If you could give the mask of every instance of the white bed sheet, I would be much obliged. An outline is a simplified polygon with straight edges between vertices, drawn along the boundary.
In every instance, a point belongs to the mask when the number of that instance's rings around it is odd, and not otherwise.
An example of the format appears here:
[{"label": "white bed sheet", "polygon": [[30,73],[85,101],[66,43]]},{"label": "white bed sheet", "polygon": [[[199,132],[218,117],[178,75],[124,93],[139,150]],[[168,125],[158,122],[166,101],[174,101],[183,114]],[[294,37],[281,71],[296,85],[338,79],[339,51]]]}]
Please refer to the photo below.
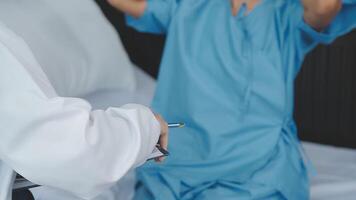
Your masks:
[{"label": "white bed sheet", "polygon": [[[317,175],[312,179],[311,196],[311,200],[356,200],[356,150],[340,148],[330,146],[304,142],[303,145],[306,152],[313,163],[317,170]],[[86,99],[91,102],[94,108],[99,108],[103,109],[112,106],[119,106],[128,103],[139,103],[149,106],[155,89],[155,81],[140,69],[136,68],[135,71],[138,82],[136,92],[114,91],[108,91],[100,92],[89,95]],[[132,171],[114,188],[94,200],[130,200],[134,194],[135,177]],[[70,195],[60,191],[48,188],[41,187],[32,190],[35,194],[36,200],[80,200]]]},{"label": "white bed sheet", "polygon": [[312,178],[311,195],[311,199],[316,200],[356,200],[356,150],[334,147],[326,145],[315,144],[311,143],[304,142],[303,145],[309,157],[312,161],[317,171],[316,176]]}]

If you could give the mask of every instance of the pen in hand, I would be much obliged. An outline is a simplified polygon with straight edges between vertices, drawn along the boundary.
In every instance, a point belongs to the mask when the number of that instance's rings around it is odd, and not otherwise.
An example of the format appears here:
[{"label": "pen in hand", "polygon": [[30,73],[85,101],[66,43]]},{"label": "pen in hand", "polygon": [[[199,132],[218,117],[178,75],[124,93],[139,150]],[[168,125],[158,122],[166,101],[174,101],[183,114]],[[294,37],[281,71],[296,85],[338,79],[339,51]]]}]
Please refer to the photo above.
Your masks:
[{"label": "pen in hand", "polygon": [[168,128],[182,128],[186,125],[183,123],[169,123],[168,126]]}]

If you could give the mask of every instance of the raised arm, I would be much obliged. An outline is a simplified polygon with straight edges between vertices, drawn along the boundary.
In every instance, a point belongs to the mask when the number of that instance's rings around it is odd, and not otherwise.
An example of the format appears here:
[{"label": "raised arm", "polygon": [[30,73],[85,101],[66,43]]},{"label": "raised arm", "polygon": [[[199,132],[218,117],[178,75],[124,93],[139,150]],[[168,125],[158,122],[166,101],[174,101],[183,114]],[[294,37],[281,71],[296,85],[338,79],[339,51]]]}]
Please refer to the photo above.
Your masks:
[{"label": "raised arm", "polygon": [[107,0],[112,6],[118,9],[127,14],[137,18],[143,15],[144,12],[146,7],[146,0]]},{"label": "raised arm", "polygon": [[321,31],[329,25],[342,8],[342,0],[301,0],[304,8],[304,18],[305,22],[315,29],[319,31]]}]

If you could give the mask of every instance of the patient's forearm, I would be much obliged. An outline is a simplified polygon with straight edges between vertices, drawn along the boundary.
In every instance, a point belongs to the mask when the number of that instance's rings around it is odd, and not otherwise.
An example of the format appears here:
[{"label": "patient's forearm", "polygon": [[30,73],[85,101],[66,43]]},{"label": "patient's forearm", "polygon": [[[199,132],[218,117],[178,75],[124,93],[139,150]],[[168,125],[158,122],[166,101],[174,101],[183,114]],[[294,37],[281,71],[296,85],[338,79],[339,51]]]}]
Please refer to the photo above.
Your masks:
[{"label": "patient's forearm", "polygon": [[140,17],[144,13],[146,6],[146,0],[107,0],[112,6],[120,10],[125,13],[134,17]]}]

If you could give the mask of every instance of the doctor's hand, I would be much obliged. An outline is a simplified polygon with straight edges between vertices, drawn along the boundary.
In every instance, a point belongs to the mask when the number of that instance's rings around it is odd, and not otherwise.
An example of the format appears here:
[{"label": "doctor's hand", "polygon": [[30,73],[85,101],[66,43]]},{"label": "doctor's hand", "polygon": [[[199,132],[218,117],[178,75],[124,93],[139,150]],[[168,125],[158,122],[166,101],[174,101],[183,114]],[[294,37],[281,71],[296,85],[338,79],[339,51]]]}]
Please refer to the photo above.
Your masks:
[{"label": "doctor's hand", "polygon": [[[157,114],[155,114],[155,116],[157,120],[160,124],[161,130],[161,132],[158,144],[164,149],[167,150],[168,148],[168,142],[169,130],[167,122],[163,119],[161,115]],[[161,157],[156,159],[156,162],[161,162],[166,158],[162,157]]]}]

